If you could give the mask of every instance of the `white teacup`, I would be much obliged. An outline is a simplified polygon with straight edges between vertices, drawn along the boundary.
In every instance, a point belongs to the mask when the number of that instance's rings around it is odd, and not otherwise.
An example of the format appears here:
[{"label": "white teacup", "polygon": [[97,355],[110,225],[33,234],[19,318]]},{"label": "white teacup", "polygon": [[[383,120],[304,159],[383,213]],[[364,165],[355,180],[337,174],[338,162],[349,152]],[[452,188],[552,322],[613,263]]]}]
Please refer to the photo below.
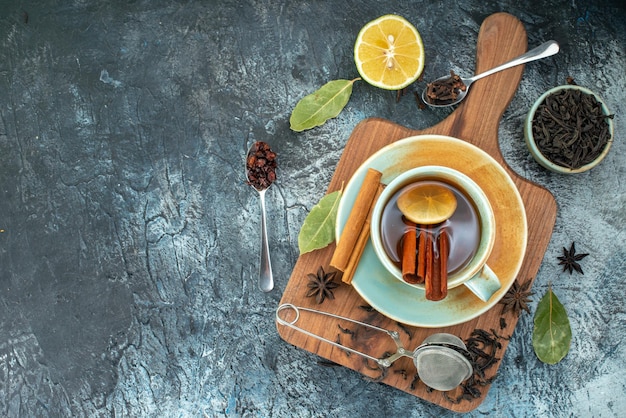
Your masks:
[{"label": "white teacup", "polygon": [[[448,290],[463,284],[480,299],[486,302],[500,289],[501,285],[500,281],[493,271],[486,264],[495,242],[495,219],[492,208],[486,195],[474,181],[464,174],[451,168],[440,166],[422,166],[404,172],[390,182],[381,194],[372,211],[371,228],[371,239],[375,253],[385,268],[396,278],[413,287],[424,289],[424,284],[409,284],[403,280],[401,271],[397,264],[392,260],[385,249],[381,232],[381,222],[384,210],[391,198],[400,190],[406,186],[421,181],[433,180],[448,184],[463,194],[472,205],[478,221],[478,241],[472,256],[460,267],[448,275]],[[451,245],[450,252],[455,251]]]}]

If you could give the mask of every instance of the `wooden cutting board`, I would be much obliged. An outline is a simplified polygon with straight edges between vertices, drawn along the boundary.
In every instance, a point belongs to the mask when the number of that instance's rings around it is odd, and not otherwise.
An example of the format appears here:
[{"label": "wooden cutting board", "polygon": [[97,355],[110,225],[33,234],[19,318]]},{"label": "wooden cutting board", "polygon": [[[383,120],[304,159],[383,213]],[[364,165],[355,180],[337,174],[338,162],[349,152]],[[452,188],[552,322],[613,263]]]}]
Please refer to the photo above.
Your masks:
[{"label": "wooden cutting board", "polygon": [[[382,119],[374,118],[365,120],[356,126],[349,139],[328,188],[328,193],[341,189],[360,165],[377,150],[399,139],[420,134],[440,134],[458,138],[478,146],[498,161],[512,178],[522,197],[528,221],[528,238],[525,258],[516,280],[522,282],[534,280],[550,240],[556,217],[556,202],[549,191],[520,177],[510,169],[502,157],[498,143],[498,128],[502,115],[516,92],[523,73],[523,65],[494,74],[475,83],[465,101],[444,120],[433,127],[419,131],[409,129]],[[519,318],[510,312],[502,316],[502,305],[498,304],[479,317],[459,325],[435,329],[428,329],[404,326],[375,312],[368,311],[365,302],[351,286],[343,284],[334,291],[335,298],[318,305],[314,298],[306,297],[308,280],[307,275],[316,272],[320,266],[329,271],[329,262],[335,247],[333,243],[327,248],[299,256],[280,302],[331,312],[391,330],[398,330],[407,349],[414,349],[428,336],[436,332],[448,332],[466,340],[475,329],[494,330],[501,336],[511,336]],[[453,411],[464,412],[475,409],[485,398],[491,385],[479,387],[480,397],[455,403],[448,398],[458,396],[430,390],[422,383],[414,381],[415,368],[410,357],[398,360],[384,373],[371,367],[371,363],[356,355],[348,355],[345,351],[278,324],[278,332],[285,341],[331,361],[352,369],[372,379],[387,384]],[[481,26],[477,42],[476,74],[482,72],[518,56],[527,50],[526,30],[518,19],[506,13],[497,13],[488,17]],[[321,316],[308,316],[297,324],[315,333],[336,335],[337,341],[353,338],[339,328],[336,320]],[[366,333],[359,336],[358,348],[375,353],[394,348],[388,336]],[[501,360],[508,345],[508,339],[501,339],[497,357]],[[495,377],[500,361],[487,370],[487,378]],[[492,384],[503,384],[496,378]]]}]

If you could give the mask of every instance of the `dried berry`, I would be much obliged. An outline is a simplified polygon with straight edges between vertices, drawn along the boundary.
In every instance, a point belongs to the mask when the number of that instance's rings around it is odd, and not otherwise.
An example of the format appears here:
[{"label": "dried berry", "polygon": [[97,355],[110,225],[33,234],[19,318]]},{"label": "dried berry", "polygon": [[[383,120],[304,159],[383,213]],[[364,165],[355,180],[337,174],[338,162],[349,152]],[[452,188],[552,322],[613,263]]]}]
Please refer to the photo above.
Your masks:
[{"label": "dried berry", "polygon": [[276,157],[276,153],[271,150],[269,144],[258,140],[251,148],[247,156],[246,164],[248,183],[258,190],[262,190],[268,188],[276,179],[276,175],[275,171],[277,166]]}]

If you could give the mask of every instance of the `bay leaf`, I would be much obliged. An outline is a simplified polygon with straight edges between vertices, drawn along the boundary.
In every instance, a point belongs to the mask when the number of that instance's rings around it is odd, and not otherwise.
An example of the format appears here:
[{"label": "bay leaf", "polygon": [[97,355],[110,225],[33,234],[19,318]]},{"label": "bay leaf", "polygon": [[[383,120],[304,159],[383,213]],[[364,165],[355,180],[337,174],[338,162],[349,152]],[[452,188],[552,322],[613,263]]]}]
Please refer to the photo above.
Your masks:
[{"label": "bay leaf", "polygon": [[298,243],[301,254],[325,247],[335,240],[335,225],[338,205],[342,194],[341,189],[324,196],[311,210],[305,219],[298,236]]},{"label": "bay leaf", "polygon": [[358,78],[351,80],[342,79],[330,81],[313,93],[302,98],[297,104],[292,112],[290,119],[290,128],[296,132],[300,132],[318,126],[323,125],[328,119],[336,117],[345,106],[351,97],[353,84]]},{"label": "bay leaf", "polygon": [[568,353],[570,346],[572,335],[569,319],[565,309],[550,287],[538,304],[534,319],[533,339],[532,340],[534,350],[538,358],[543,362],[549,364],[555,364],[562,360]]}]

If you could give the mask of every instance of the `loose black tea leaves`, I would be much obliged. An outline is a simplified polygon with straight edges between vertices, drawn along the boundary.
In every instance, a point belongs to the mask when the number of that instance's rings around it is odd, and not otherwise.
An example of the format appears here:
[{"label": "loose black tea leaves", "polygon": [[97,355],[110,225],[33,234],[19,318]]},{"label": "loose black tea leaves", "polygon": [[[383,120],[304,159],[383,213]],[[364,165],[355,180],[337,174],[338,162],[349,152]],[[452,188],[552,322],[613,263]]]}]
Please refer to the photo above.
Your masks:
[{"label": "loose black tea leaves", "polygon": [[426,105],[423,100],[420,94],[416,91],[414,91],[414,94],[417,105],[419,110],[424,110],[426,107]]},{"label": "loose black tea leaves", "polygon": [[397,90],[396,93],[396,103],[398,103],[400,101],[401,97],[405,95],[406,94],[407,88],[402,88],[404,89]]},{"label": "loose black tea leaves", "polygon": [[396,322],[397,326],[410,338],[412,338],[413,335],[410,329],[403,324],[399,322]]},{"label": "loose black tea leaves", "polygon": [[410,384],[410,388],[411,390],[415,390],[417,388],[417,384],[420,382],[420,378],[418,373],[415,373],[413,377],[413,379]]},{"label": "loose black tea leaves", "polygon": [[[337,334],[337,336],[335,340],[335,343],[340,346],[344,346],[343,345],[341,341],[341,337],[340,334]],[[344,349],[342,349],[342,350],[346,356],[346,357],[350,357],[352,354],[352,352],[348,350]]]},{"label": "loose black tea leaves", "polygon": [[356,339],[356,331],[354,331],[348,328],[344,328],[339,324],[337,324],[337,325],[339,329],[343,334],[347,334],[350,335],[351,339],[354,340]]},{"label": "loose black tea leaves", "polygon": [[457,404],[463,401],[472,401],[483,396],[480,388],[491,384],[493,380],[497,376],[487,377],[486,371],[495,365],[500,360],[497,356],[497,352],[502,348],[502,344],[498,341],[501,337],[492,332],[490,333],[481,329],[475,329],[466,341],[467,350],[470,354],[473,373],[467,380],[460,385],[461,393],[454,397],[451,393],[445,392],[443,394],[445,399],[452,403]]},{"label": "loose black tea leaves", "polygon": [[465,91],[467,87],[463,82],[459,75],[455,74],[451,69],[450,76],[444,79],[437,80],[427,84],[426,97],[429,103],[437,105],[444,105],[449,104],[455,101],[461,91]]},{"label": "loose black tea leaves", "polygon": [[341,365],[332,361],[323,359],[318,359],[317,362],[317,364],[325,367],[341,367]]},{"label": "loose black tea leaves", "polygon": [[532,123],[532,133],[536,144],[540,152],[550,161],[560,166],[572,169],[577,169],[594,161],[603,151],[611,139],[608,121],[614,115],[604,115],[601,104],[594,95],[575,89],[563,89],[548,95],[544,101],[539,105],[534,115]]},{"label": "loose black tea leaves", "polygon": [[277,166],[276,155],[270,148],[269,144],[258,140],[248,153],[246,163],[248,183],[258,190],[262,190],[268,188],[276,179],[276,175],[275,171]]}]

